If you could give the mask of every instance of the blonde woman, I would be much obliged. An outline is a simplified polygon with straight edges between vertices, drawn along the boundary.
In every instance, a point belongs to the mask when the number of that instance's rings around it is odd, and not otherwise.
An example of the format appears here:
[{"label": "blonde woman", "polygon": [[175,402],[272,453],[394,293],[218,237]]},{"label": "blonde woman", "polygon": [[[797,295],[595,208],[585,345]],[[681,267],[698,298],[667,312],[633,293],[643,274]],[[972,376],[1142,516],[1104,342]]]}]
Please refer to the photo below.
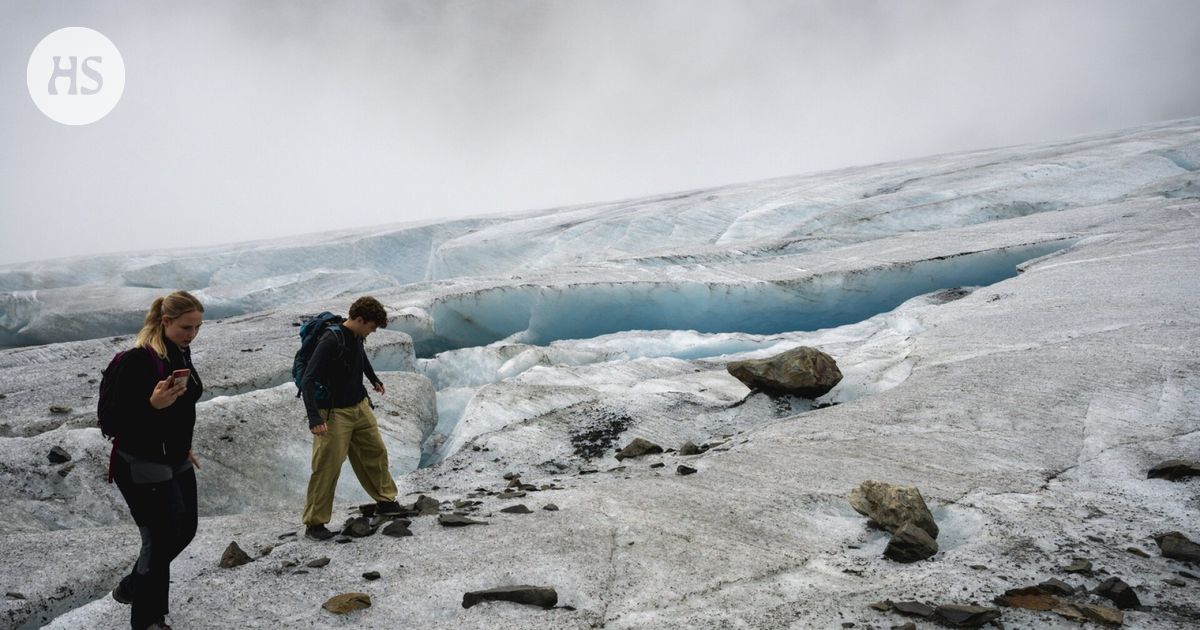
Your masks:
[{"label": "blonde woman", "polygon": [[204,308],[199,301],[187,292],[179,291],[153,301],[132,350],[125,352],[116,367],[111,396],[115,407],[113,416],[118,419],[111,472],[141,533],[142,545],[136,565],[111,594],[117,601],[131,605],[131,627],[137,630],[170,628],[166,623],[171,562],[193,540],[197,526],[196,460],[191,451],[196,412],[195,406],[203,391],[202,381],[190,359],[190,345],[201,328]]}]

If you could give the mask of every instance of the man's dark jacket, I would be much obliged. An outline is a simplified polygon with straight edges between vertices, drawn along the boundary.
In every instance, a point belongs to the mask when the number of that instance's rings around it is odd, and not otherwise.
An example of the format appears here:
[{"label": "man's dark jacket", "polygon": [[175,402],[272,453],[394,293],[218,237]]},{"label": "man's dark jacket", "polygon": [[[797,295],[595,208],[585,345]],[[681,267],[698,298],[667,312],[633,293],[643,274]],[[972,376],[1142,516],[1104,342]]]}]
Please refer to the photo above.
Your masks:
[{"label": "man's dark jacket", "polygon": [[[373,385],[379,381],[365,353],[364,340],[343,325],[338,323],[336,332],[332,326],[324,332],[307,363],[301,382],[301,389],[310,428],[325,423],[318,413],[319,409],[353,407],[367,397],[367,392],[363,384],[364,373]],[[319,403],[316,397],[318,382],[328,391],[328,399]]]}]

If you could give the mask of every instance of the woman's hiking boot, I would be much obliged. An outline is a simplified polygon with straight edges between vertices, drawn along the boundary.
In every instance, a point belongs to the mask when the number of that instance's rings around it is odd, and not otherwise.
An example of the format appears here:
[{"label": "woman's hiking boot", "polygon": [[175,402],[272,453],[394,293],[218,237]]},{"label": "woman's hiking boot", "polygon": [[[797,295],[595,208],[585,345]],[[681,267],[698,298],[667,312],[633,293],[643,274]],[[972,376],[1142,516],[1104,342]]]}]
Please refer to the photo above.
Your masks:
[{"label": "woman's hiking boot", "polygon": [[134,597],[130,576],[125,576],[111,592],[112,598],[121,604],[132,605]]}]

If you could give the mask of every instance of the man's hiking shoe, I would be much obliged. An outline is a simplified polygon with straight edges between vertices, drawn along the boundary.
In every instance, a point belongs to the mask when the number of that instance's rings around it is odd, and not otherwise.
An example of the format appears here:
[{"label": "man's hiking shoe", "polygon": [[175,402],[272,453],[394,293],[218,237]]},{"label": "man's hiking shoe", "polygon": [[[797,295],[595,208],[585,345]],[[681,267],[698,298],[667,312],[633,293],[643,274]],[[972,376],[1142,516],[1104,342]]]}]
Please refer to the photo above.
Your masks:
[{"label": "man's hiking shoe", "polygon": [[133,594],[126,586],[123,579],[119,585],[111,591],[112,598],[121,604],[130,605],[133,603]]},{"label": "man's hiking shoe", "polygon": [[376,515],[387,516],[399,516],[403,514],[403,511],[400,506],[396,501],[382,501],[377,502],[376,511]]},{"label": "man's hiking shoe", "polygon": [[317,525],[306,526],[305,536],[310,539],[320,541],[327,540],[334,537],[334,533],[327,529],[325,525],[321,524]]}]

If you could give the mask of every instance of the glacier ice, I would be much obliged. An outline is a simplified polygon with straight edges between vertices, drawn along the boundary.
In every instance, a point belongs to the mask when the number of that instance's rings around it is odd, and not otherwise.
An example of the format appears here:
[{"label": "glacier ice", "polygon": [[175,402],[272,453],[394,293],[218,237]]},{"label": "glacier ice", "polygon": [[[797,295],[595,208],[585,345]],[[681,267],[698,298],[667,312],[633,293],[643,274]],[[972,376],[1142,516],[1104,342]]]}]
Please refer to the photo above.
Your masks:
[{"label": "glacier ice", "polygon": [[[1179,568],[1166,558],[1133,556],[1125,548],[1154,549],[1149,536],[1168,527],[1200,539],[1193,485],[1144,478],[1154,462],[1200,453],[1200,320],[1200,195],[1196,191],[1200,118],[1053,143],[970,152],[616,202],[426,225],[393,226],[197,250],[48,261],[0,268],[0,345],[0,420],[0,466],[10,527],[1,587],[27,596],[2,612],[6,626],[115,627],[128,612],[103,596],[130,560],[135,535],[116,496],[98,479],[106,445],[91,424],[95,370],[125,342],[150,296],[178,286],[204,292],[215,311],[196,344],[196,361],[214,390],[200,407],[201,492],[209,492],[198,539],[174,568],[173,624],[329,625],[311,595],[359,584],[366,569],[387,576],[369,585],[374,605],[353,620],[364,627],[562,627],[894,625],[902,620],[867,607],[883,598],[983,604],[1005,590],[1042,581],[1077,553],[1130,578],[1149,607],[1126,615],[1129,627],[1184,628],[1196,625],[1186,592],[1161,584]],[[296,529],[307,435],[285,376],[299,320],[370,291],[387,304],[394,323],[367,343],[390,388],[377,402],[405,502],[420,493],[448,502],[504,486],[506,472],[544,489],[524,497],[534,514],[503,515],[505,500],[483,494],[476,515],[490,525],[451,531],[417,518],[413,538],[321,547],[331,566],[306,575],[278,571],[283,560],[308,560],[318,549],[279,535]],[[867,478],[919,486],[944,531],[937,561],[900,566],[879,558],[886,539],[866,528],[844,495]],[[799,345],[817,345],[837,358],[846,378],[818,402],[752,394],[723,371],[729,359],[766,356]],[[516,581],[554,585],[570,611],[458,605],[462,592]],[[636,435],[674,449],[687,440],[710,447],[700,455],[665,453],[617,463],[611,452]],[[232,538],[248,549],[275,543],[273,554],[232,572],[211,566]],[[1005,625],[1054,626],[1057,618],[1006,608]],[[51,465],[44,454],[54,444],[72,451],[75,464]],[[339,499],[339,512],[360,498],[351,485]],[[679,462],[700,470],[685,478],[671,472]]]}]

